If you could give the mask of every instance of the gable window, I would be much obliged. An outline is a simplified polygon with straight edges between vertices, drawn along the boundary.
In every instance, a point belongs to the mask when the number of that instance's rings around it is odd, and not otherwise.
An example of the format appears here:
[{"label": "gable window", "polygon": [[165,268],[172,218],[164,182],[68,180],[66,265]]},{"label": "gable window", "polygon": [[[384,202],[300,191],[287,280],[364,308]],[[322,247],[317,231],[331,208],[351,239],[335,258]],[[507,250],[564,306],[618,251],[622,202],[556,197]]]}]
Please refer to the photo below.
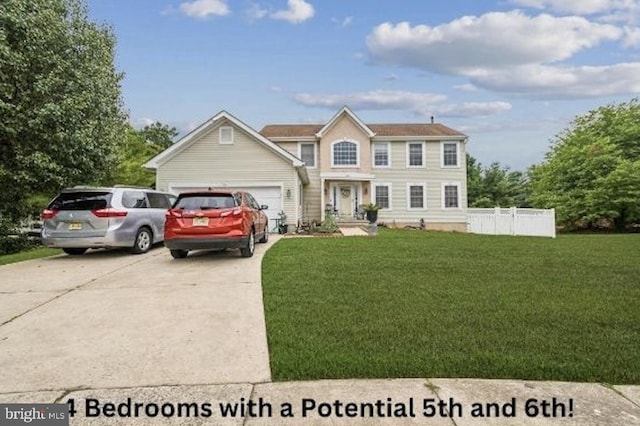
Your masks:
[{"label": "gable window", "polygon": [[304,162],[307,167],[312,168],[316,168],[316,147],[315,143],[299,143],[299,158]]},{"label": "gable window", "polygon": [[234,142],[234,136],[233,127],[228,126],[224,126],[219,128],[219,144],[233,144]]},{"label": "gable window", "polygon": [[407,183],[407,206],[409,210],[422,209],[426,209],[426,184],[422,183]]},{"label": "gable window", "polygon": [[425,163],[425,147],[423,142],[408,142],[407,145],[407,167],[424,167]]},{"label": "gable window", "polygon": [[458,142],[442,142],[442,167],[459,167],[458,154]]},{"label": "gable window", "polygon": [[372,144],[372,149],[373,167],[390,167],[390,146],[389,142],[378,142]]},{"label": "gable window", "polygon": [[354,142],[348,141],[342,141],[340,142],[334,142],[332,145],[332,166],[336,167],[339,166],[359,166],[358,155],[358,144]]},{"label": "gable window", "polygon": [[391,209],[391,185],[384,183],[378,183],[380,184],[375,184],[374,189],[374,198],[375,198],[374,202],[382,209]]},{"label": "gable window", "polygon": [[443,207],[446,208],[460,208],[459,194],[460,195],[459,187],[459,183],[444,183],[442,191],[443,191],[442,197]]}]

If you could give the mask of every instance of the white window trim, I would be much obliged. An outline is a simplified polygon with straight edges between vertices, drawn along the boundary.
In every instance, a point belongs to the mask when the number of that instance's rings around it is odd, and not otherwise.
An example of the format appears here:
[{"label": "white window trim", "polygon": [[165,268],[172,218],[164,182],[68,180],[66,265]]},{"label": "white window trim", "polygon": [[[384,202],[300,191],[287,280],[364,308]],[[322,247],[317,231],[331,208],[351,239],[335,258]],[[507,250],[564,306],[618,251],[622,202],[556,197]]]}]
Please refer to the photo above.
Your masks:
[{"label": "white window trim", "polygon": [[[349,139],[341,139],[335,141],[331,143],[331,149],[330,153],[331,157],[331,168],[360,168],[360,142]],[[342,142],[347,142],[352,143],[356,145],[356,165],[334,165],[334,149],[335,145]]]},{"label": "white window trim", "polygon": [[[219,144],[224,145],[232,145],[234,142],[234,128],[231,126],[221,126],[219,129]],[[222,136],[223,134],[223,130],[230,130],[230,133],[231,137],[229,141],[224,141]]]},{"label": "white window trim", "polygon": [[[441,168],[454,168],[456,169],[461,167],[460,156],[460,142],[458,141],[442,141],[441,143],[441,147],[440,151],[441,155]],[[456,146],[456,165],[445,165],[444,160],[444,150],[445,144],[455,144]]]},{"label": "white window trim", "polygon": [[[441,206],[443,210],[462,210],[461,201],[461,187],[462,187],[460,182],[442,182],[441,187]],[[458,198],[457,202],[458,206],[456,207],[445,207],[445,186],[457,186],[457,198]]]},{"label": "white window trim", "polygon": [[[406,144],[406,168],[426,168],[426,143],[423,141],[407,141]],[[410,165],[410,145],[418,145],[419,143],[422,147],[422,165],[418,166],[414,165]]]},{"label": "white window trim", "polygon": [[387,208],[382,208],[379,210],[384,211],[389,211],[393,210],[392,184],[391,183],[383,182],[379,182],[377,183],[372,183],[371,203],[376,203],[376,188],[379,186],[383,186],[388,187],[389,199],[389,207]]},{"label": "white window trim", "polygon": [[[427,210],[427,184],[424,182],[407,182],[406,187],[406,195],[407,211],[422,211]],[[421,186],[423,189],[423,207],[411,207],[411,200],[410,187],[413,186]]]},{"label": "white window trim", "polygon": [[310,166],[306,165],[307,169],[316,169],[318,165],[317,146],[318,145],[314,142],[298,142],[298,159],[299,157],[302,161],[302,155],[301,151],[302,149],[302,145],[313,145],[314,149],[314,166]]},{"label": "white window trim", "polygon": [[[372,142],[371,147],[371,152],[372,168],[391,168],[391,143],[387,141],[385,142]],[[387,151],[388,162],[387,165],[376,165],[375,162],[375,149],[376,145],[386,145]]]}]

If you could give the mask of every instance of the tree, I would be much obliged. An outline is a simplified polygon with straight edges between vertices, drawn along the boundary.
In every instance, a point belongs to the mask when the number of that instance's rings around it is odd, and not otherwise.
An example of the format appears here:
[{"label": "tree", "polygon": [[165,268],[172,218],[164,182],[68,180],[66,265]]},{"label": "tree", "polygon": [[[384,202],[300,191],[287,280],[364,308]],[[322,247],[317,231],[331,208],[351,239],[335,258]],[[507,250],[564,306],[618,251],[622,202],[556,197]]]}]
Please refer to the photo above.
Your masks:
[{"label": "tree", "polygon": [[636,99],[626,103],[603,106],[575,119],[568,128],[556,137],[543,163],[532,169],[532,201],[536,207],[555,208],[558,221],[569,228],[584,227],[594,227],[603,222],[613,223],[619,231],[632,224],[640,222],[640,105]]},{"label": "tree", "polygon": [[155,182],[155,174],[153,171],[143,168],[144,163],[164,149],[161,145],[152,142],[145,138],[145,130],[137,131],[128,125],[125,137],[118,146],[117,155],[117,165],[113,170],[112,174],[109,180],[109,184],[124,184],[149,187],[153,186]]},{"label": "tree", "polygon": [[523,207],[527,206],[527,195],[528,189],[526,176],[522,172],[516,171],[510,171],[509,167],[502,166],[497,162],[492,163],[489,167],[484,167],[471,156],[467,153],[467,180],[468,202],[469,207],[488,208],[501,206],[504,207]]},{"label": "tree", "polygon": [[4,218],[18,219],[25,213],[26,205],[25,201],[31,194],[54,192],[61,187],[69,185],[97,183],[107,176],[117,143],[123,137],[125,116],[122,110],[120,83],[122,76],[114,68],[115,37],[109,28],[89,22],[84,0],[3,0],[0,4],[0,154],[0,212]]},{"label": "tree", "polygon": [[177,129],[156,121],[155,123],[146,126],[140,131],[140,135],[147,141],[157,145],[163,150],[169,148],[173,143],[174,138],[178,135]]}]

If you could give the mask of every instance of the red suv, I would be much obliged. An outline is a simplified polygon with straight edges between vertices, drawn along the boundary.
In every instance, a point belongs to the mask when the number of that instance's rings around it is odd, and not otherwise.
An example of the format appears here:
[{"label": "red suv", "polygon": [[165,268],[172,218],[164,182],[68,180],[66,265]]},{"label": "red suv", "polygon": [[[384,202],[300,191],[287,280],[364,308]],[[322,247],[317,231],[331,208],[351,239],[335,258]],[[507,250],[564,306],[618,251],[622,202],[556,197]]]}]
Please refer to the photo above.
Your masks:
[{"label": "red suv", "polygon": [[187,256],[189,250],[225,248],[239,248],[243,257],[250,257],[254,254],[255,242],[267,243],[269,235],[267,217],[264,212],[269,206],[258,204],[251,194],[243,191],[214,191],[189,192],[180,194],[171,209],[167,211],[164,233],[164,243],[174,258],[183,258]]}]

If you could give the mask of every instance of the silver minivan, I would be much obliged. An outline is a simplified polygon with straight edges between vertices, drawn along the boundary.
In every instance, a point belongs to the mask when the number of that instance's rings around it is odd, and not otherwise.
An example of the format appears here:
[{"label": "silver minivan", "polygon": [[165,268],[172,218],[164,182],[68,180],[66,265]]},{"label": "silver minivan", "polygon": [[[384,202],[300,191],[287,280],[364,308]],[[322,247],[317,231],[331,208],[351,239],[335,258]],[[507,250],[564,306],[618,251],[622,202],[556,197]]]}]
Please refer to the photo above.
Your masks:
[{"label": "silver minivan", "polygon": [[115,186],[117,187],[76,187],[63,190],[50,202],[42,214],[43,224],[41,235],[43,245],[63,249],[67,254],[80,255],[90,248],[103,248],[130,247],[133,253],[146,253],[154,243],[163,241],[165,216],[166,212],[177,198],[172,194],[143,188]]}]

